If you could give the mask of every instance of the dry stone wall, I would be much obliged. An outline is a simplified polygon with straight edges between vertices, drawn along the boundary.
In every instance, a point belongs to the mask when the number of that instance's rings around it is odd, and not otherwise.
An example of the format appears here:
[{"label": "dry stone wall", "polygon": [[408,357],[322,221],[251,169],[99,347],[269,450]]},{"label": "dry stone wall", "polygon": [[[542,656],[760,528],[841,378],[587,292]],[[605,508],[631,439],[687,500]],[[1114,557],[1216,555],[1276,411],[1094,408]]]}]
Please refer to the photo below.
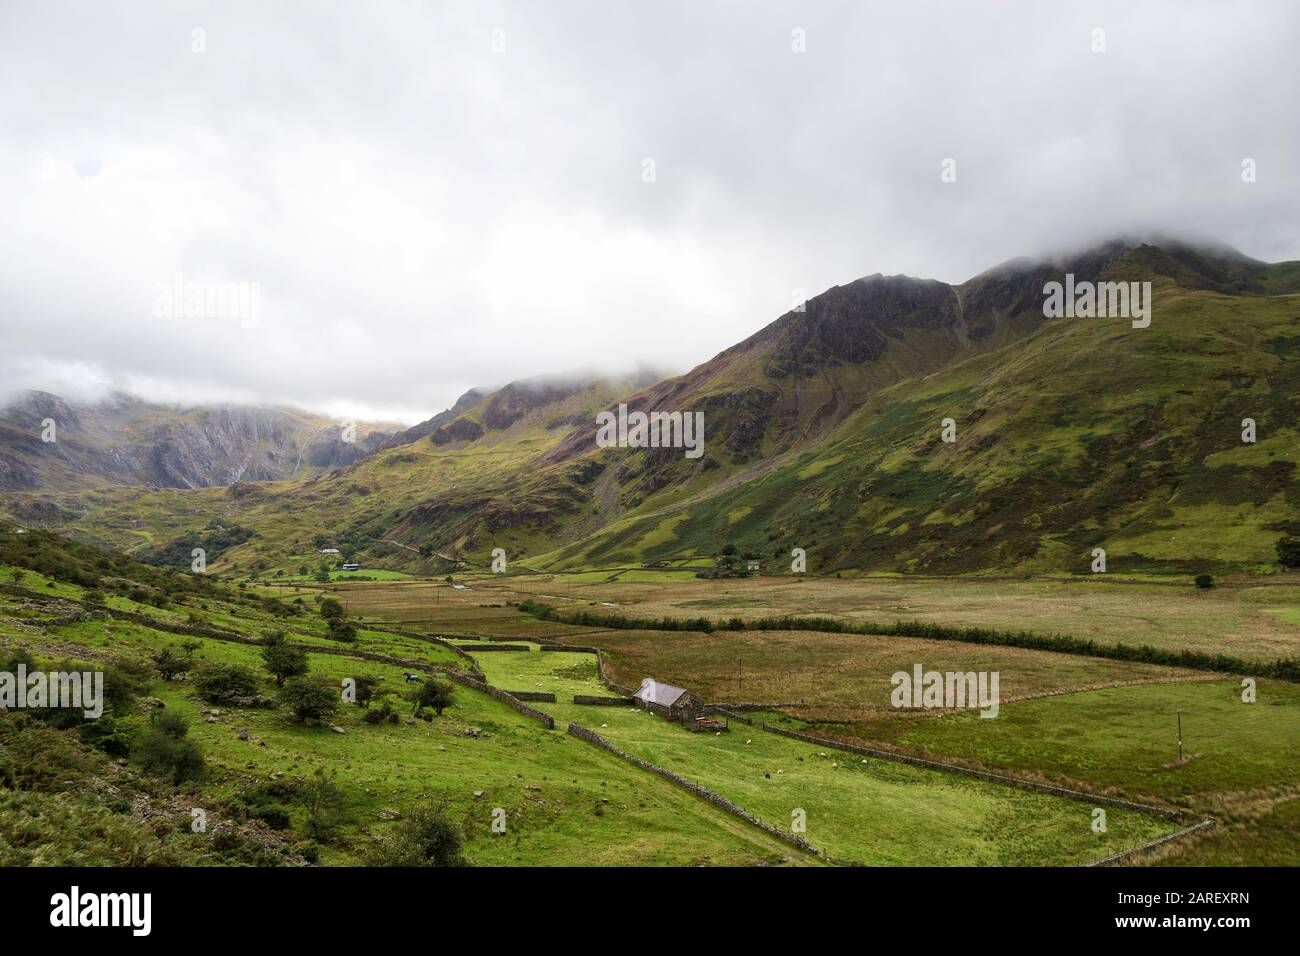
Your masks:
[{"label": "dry stone wall", "polygon": [[780,829],[763,821],[733,803],[723,796],[677,774],[626,753],[596,733],[571,721],[568,725],[568,733],[595,745],[638,767],[647,770],[704,799],[732,815],[740,818],[779,839],[805,852],[816,855],[820,852],[797,835]]}]

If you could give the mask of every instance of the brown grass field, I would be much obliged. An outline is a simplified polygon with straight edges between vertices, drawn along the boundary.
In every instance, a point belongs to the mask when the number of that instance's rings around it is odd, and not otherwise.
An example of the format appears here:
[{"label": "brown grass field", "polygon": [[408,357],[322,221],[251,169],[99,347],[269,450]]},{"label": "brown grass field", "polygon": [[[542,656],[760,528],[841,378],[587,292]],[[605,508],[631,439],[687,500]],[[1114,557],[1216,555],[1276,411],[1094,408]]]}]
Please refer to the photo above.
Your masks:
[{"label": "brown grass field", "polygon": [[[763,577],[745,579],[615,583],[566,581],[563,575],[512,578],[507,585],[512,591],[559,597],[548,602],[563,607],[595,602],[598,609],[637,615],[751,619],[784,615],[825,615],[849,621],[890,623],[901,620],[1073,635],[1099,640],[1228,654],[1255,661],[1300,655],[1300,586],[1250,579],[1200,591],[1188,582],[1178,584],[1088,579],[1075,581],[901,578],[859,578],[855,579]],[[618,604],[616,608],[599,608],[604,601]]]},{"label": "brown grass field", "polygon": [[1005,703],[1027,698],[1120,684],[1208,679],[1205,674],[1155,665],[1113,661],[1014,648],[991,647],[921,639],[831,634],[799,631],[759,632],[688,632],[612,631],[566,637],[562,642],[599,646],[605,653],[610,676],[619,683],[634,687],[647,675],[689,688],[707,701],[779,703],[784,712],[811,721],[853,721],[872,711],[893,711],[889,703],[892,673],[922,664],[926,670],[999,672],[1001,700]]}]

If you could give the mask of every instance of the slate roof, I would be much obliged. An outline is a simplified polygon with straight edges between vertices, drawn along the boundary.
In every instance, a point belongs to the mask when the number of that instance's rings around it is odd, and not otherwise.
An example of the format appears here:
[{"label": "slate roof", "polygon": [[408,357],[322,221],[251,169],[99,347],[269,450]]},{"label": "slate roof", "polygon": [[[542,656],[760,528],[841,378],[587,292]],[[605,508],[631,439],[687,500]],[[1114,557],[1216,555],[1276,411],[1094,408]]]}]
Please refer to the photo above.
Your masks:
[{"label": "slate roof", "polygon": [[663,706],[670,707],[685,693],[685,689],[661,682],[656,681],[652,678],[645,678],[640,687],[633,695],[636,699],[656,703]]}]

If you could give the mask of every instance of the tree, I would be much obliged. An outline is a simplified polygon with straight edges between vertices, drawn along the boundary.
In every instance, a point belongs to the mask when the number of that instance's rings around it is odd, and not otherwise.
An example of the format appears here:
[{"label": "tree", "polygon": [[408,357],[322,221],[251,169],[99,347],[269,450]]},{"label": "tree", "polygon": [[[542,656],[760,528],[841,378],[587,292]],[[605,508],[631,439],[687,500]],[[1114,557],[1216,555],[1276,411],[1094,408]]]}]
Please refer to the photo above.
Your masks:
[{"label": "tree", "polygon": [[1195,581],[1196,587],[1200,589],[1209,589],[1214,587],[1214,579],[1212,575],[1208,574],[1203,574],[1196,576]]},{"label": "tree", "polygon": [[319,615],[327,621],[344,618],[344,611],[342,605],[338,600],[332,597],[326,597],[321,600],[319,607]]},{"label": "tree", "polygon": [[328,583],[330,579],[329,567],[325,562],[321,562],[313,577],[315,581],[323,583]]},{"label": "tree", "polygon": [[372,859],[375,865],[389,867],[457,867],[469,865],[461,853],[464,839],[461,831],[450,819],[443,804],[426,804],[409,811],[404,819],[398,823],[388,837],[380,840]]},{"label": "tree", "polygon": [[430,707],[434,709],[438,716],[442,716],[443,711],[454,703],[454,688],[449,682],[430,680],[414,689],[410,696],[415,705],[414,710],[417,714],[423,707]]},{"label": "tree", "polygon": [[430,543],[426,542],[419,547],[418,552],[421,557],[426,559],[432,556],[434,552],[434,546]]},{"label": "tree", "polygon": [[334,687],[318,680],[306,677],[297,677],[285,684],[279,695],[279,702],[293,714],[294,718],[302,722],[321,721],[334,714],[338,706],[340,697]]},{"label": "tree", "polygon": [[327,775],[323,769],[318,768],[312,777],[304,781],[299,791],[299,797],[307,812],[305,827],[312,839],[325,841],[341,826],[353,820],[344,791],[336,784],[332,774]]},{"label": "tree", "polygon": [[264,638],[262,653],[265,668],[274,679],[277,686],[283,686],[286,679],[299,677],[307,673],[309,667],[307,653],[302,648],[288,643],[283,631],[276,631]]},{"label": "tree", "polygon": [[1300,567],[1300,538],[1288,537],[1282,537],[1276,543],[1276,550],[1279,563],[1285,568]]},{"label": "tree", "polygon": [[136,739],[131,748],[131,758],[144,772],[158,776],[170,777],[174,785],[201,777],[204,769],[204,759],[198,745],[187,738],[189,725],[180,715],[170,711],[162,711],[155,715],[150,724]]}]

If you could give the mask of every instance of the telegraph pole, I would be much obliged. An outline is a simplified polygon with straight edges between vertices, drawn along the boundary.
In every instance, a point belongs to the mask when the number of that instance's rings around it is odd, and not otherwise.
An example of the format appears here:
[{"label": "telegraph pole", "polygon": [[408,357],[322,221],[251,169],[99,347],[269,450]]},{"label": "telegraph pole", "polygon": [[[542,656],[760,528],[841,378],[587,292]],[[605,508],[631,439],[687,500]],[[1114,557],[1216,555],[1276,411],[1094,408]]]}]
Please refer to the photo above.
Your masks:
[{"label": "telegraph pole", "polygon": [[1180,707],[1177,711],[1178,741],[1179,747],[1179,763],[1183,762],[1183,740],[1181,726],[1181,718],[1182,710]]}]

